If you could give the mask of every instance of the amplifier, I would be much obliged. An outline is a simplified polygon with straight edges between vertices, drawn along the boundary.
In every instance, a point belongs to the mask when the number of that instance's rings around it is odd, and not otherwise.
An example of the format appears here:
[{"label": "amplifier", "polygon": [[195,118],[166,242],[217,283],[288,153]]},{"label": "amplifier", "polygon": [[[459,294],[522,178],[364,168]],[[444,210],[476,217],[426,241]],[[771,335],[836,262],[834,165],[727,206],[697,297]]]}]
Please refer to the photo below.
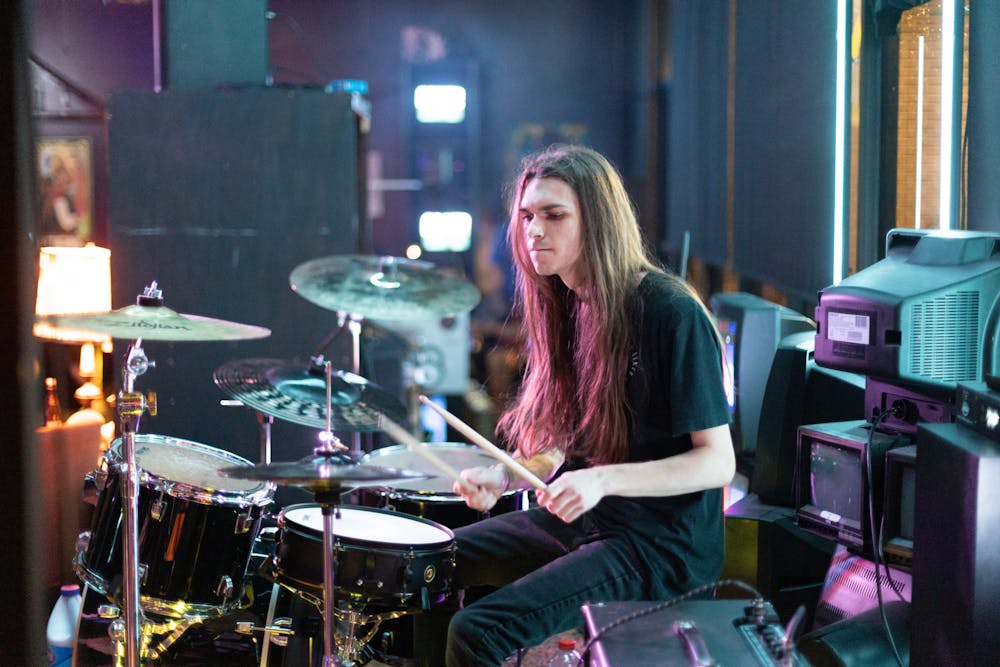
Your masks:
[{"label": "amplifier", "polygon": [[590,643],[588,666],[593,667],[648,667],[652,665],[748,665],[804,667],[806,663],[795,653],[794,644],[784,647],[782,641],[785,631],[770,603],[762,600],[690,600],[669,606],[662,602],[628,601],[589,604],[582,607],[587,638]]},{"label": "amplifier", "polygon": [[995,441],[1000,442],[1000,391],[993,390],[984,382],[975,382],[971,383],[958,383],[955,402],[955,418],[958,423],[965,425]]}]

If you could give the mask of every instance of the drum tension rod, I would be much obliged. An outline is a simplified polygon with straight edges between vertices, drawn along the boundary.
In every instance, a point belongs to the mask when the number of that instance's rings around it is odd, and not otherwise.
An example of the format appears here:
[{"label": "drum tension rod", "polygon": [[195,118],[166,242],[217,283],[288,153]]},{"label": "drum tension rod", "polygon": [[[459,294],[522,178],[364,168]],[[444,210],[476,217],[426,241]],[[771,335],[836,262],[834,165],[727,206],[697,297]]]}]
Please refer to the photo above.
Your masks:
[{"label": "drum tension rod", "polygon": [[244,635],[250,635],[255,632],[259,632],[269,634],[292,636],[296,634],[295,630],[279,626],[266,626],[258,627],[251,621],[236,621],[235,632]]}]

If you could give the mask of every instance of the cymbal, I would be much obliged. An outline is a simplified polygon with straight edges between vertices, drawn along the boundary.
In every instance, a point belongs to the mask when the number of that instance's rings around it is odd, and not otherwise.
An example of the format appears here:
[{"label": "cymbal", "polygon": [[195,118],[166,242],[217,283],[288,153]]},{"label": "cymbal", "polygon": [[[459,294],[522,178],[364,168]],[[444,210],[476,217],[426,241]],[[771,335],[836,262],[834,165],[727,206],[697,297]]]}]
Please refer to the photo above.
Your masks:
[{"label": "cymbal", "polygon": [[398,319],[415,319],[441,317],[471,310],[479,301],[481,296],[477,288],[466,280],[449,276],[433,267],[431,263],[392,257],[341,255],[311,260],[294,268],[289,279],[292,290],[311,302],[325,309],[373,318]]},{"label": "cymbal", "polygon": [[[251,407],[271,416],[302,425],[321,429],[326,427],[326,386],[325,373],[321,367],[274,359],[246,359],[229,361],[212,374],[216,385],[232,397]],[[400,401],[377,385],[356,374],[343,371],[333,371],[331,381],[332,429],[364,432],[380,430],[380,414],[394,421],[405,421],[407,408]]]},{"label": "cymbal", "polygon": [[335,490],[345,487],[357,487],[379,485],[395,480],[425,478],[430,476],[424,473],[393,468],[359,464],[345,453],[320,453],[292,462],[263,463],[251,466],[237,466],[222,468],[217,471],[223,476],[251,480],[271,481],[278,484],[298,486],[314,490]]},{"label": "cymbal", "polygon": [[156,306],[133,304],[117,310],[103,313],[55,316],[47,317],[46,321],[56,327],[81,331],[91,331],[108,335],[113,338],[176,341],[223,341],[262,338],[270,335],[271,331],[267,328],[194,315],[181,314],[161,305]]}]

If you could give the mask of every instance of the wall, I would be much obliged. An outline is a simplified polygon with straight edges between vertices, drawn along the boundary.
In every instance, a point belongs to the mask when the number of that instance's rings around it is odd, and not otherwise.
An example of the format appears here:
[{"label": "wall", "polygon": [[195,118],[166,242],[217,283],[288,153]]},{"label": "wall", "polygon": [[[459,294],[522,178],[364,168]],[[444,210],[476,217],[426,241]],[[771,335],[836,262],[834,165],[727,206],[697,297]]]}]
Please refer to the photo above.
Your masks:
[{"label": "wall", "polygon": [[[542,127],[548,130],[547,139],[568,126],[583,128],[585,141],[607,154],[624,169],[631,166],[637,97],[630,75],[641,46],[634,36],[641,2],[604,3],[598,0],[494,3],[486,0],[415,3],[402,0],[339,0],[271,0],[269,30],[271,75],[275,86],[322,86],[334,78],[367,80],[372,110],[370,148],[383,156],[383,178],[411,178],[408,162],[408,96],[401,86],[408,63],[421,60],[419,56],[404,57],[400,34],[404,27],[418,27],[440,35],[448,56],[477,61],[481,71],[483,169],[482,206],[490,212],[501,206],[500,190],[522,149],[534,145],[526,132]],[[116,89],[152,89],[154,78],[152,5],[86,0],[36,0],[32,51],[55,71],[101,101]],[[389,192],[386,197],[387,214],[373,225],[374,251],[398,254],[410,239],[400,238],[409,231],[408,194]],[[44,133],[71,133],[72,125],[49,119],[40,126]],[[99,196],[99,229],[106,229],[106,202]]]}]

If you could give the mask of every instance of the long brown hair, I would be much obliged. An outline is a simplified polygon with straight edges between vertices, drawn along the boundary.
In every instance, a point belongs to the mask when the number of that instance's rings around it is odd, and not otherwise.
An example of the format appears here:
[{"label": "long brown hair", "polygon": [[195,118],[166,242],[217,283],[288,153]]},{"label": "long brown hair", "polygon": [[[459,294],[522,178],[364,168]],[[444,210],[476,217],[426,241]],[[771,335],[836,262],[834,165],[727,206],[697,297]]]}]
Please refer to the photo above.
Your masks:
[{"label": "long brown hair", "polygon": [[[636,288],[645,272],[662,272],[652,260],[643,241],[634,210],[620,176],[606,158],[592,149],[573,145],[556,145],[526,158],[510,193],[511,216],[507,232],[517,272],[516,306],[529,343],[524,377],[518,397],[500,418],[497,431],[526,457],[553,447],[565,451],[572,443],[576,453],[597,464],[624,460],[627,448],[628,428],[625,382],[631,346],[630,325],[637,313]],[[582,296],[568,289],[558,276],[537,275],[531,263],[519,211],[521,197],[528,182],[541,178],[558,178],[570,186],[578,197],[581,221]],[[664,273],[687,291],[691,289],[680,279]]]}]

